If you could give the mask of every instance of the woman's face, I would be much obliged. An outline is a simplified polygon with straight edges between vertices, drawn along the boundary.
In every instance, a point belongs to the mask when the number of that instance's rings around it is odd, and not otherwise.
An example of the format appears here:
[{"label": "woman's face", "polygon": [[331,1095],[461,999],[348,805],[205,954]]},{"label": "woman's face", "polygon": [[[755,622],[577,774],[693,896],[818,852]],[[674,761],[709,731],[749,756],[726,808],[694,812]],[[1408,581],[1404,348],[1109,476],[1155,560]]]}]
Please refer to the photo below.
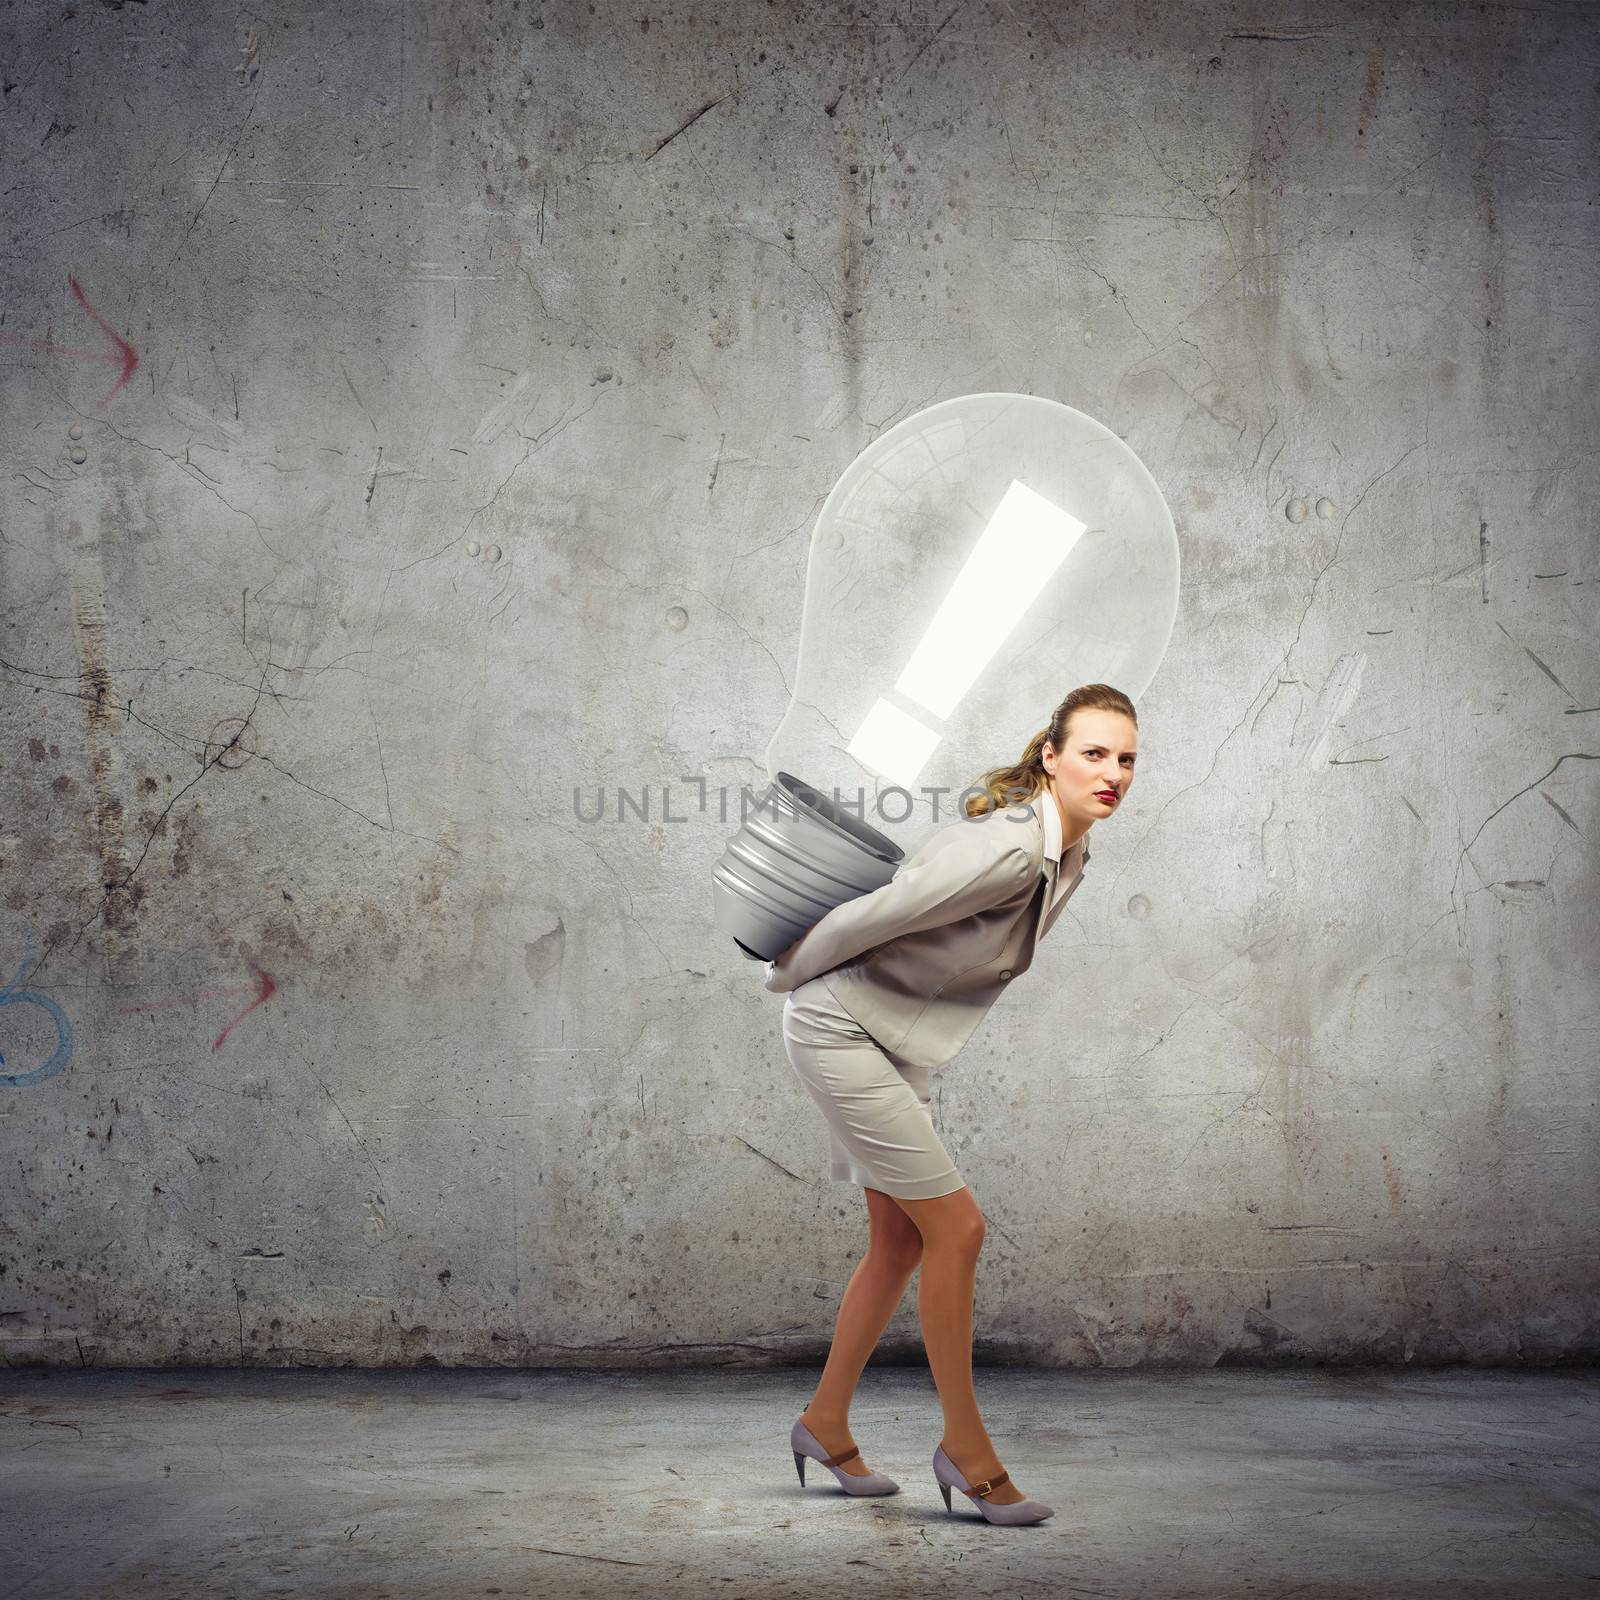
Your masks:
[{"label": "woman's face", "polygon": [[[1071,715],[1064,749],[1058,752],[1048,740],[1043,747],[1043,758],[1051,786],[1067,818],[1089,826],[1122,806],[1134,777],[1137,746],[1137,728],[1133,721],[1121,712],[1098,709],[1080,709]],[[1102,797],[1108,791],[1114,798]]]}]

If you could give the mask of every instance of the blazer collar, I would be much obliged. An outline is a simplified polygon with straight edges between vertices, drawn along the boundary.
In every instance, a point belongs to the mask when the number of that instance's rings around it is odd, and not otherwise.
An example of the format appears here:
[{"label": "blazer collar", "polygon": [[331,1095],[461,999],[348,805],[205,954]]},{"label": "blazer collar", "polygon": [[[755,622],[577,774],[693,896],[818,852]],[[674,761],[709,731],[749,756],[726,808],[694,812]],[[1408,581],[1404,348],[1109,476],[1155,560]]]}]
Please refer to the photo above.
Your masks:
[{"label": "blazer collar", "polygon": [[1062,851],[1062,832],[1058,808],[1050,791],[1046,788],[1040,790],[1034,797],[1033,803],[1041,818],[1044,836],[1044,854],[1047,859],[1058,864]]},{"label": "blazer collar", "polygon": [[1041,788],[1029,803],[1039,830],[1041,846],[1041,869],[1044,886],[1039,902],[1040,911],[1030,935],[1030,952],[1053,925],[1064,908],[1064,902],[1053,905],[1059,875],[1062,869],[1079,876],[1088,859],[1087,836],[1082,837],[1074,847],[1063,851],[1059,810],[1047,788]]},{"label": "blazer collar", "polygon": [[[1063,854],[1069,856],[1069,870],[1072,866],[1072,850],[1063,851],[1061,822],[1058,809],[1048,788],[1041,788],[1030,802],[1041,825],[1043,836],[1043,866],[1046,873],[1058,872]],[[1086,832],[1073,848],[1078,850],[1083,863],[1090,859]]]},{"label": "blazer collar", "polygon": [[1031,826],[1041,868],[1042,883],[1035,888],[1037,911],[1032,925],[1027,931],[1027,950],[1030,957],[1051,920],[1047,911],[1054,894],[1061,854],[1059,816],[1050,814],[1055,811],[1054,799],[1042,790],[1020,806],[1005,808],[1007,825],[1012,827],[1027,820]]}]

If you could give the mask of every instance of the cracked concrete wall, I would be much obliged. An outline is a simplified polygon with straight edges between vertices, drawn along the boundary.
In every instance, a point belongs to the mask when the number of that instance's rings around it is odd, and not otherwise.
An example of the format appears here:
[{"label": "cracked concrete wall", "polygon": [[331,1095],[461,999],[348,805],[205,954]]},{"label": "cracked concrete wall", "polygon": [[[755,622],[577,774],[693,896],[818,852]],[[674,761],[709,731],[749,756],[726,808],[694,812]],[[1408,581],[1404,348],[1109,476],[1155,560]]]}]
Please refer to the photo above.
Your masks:
[{"label": "cracked concrete wall", "polygon": [[[943,1133],[991,1223],[979,1280],[978,1353],[1087,1364],[1594,1358],[1597,1339],[1596,776],[1595,14],[1571,5],[1073,6],[1006,0],[827,5],[100,3],[12,6],[0,85],[10,237],[0,338],[0,796],[0,1134],[6,1166],[0,1347],[12,1364],[763,1361],[821,1350],[865,1228],[860,1192],[828,1181],[825,1130],[781,1053],[778,1001],[710,923],[710,869],[734,824],[693,806],[695,779],[739,795],[787,704],[812,518],[838,473],[879,430],[931,401],[971,390],[1032,390],[1088,411],[1128,437],[1170,499],[1186,559],[1182,610],[1165,667],[1141,702],[1141,778],[1032,971],[936,1084]],[[886,1347],[918,1347],[910,1295]],[[653,808],[618,824],[618,786]]]}]

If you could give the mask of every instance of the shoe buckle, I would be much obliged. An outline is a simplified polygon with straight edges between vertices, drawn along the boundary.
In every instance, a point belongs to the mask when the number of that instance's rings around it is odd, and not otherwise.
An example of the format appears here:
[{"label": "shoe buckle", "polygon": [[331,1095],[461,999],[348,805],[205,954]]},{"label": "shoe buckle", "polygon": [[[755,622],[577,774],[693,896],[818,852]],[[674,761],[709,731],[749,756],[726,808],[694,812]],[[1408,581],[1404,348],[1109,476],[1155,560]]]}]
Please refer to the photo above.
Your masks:
[{"label": "shoe buckle", "polygon": [[991,1493],[994,1486],[992,1480],[986,1479],[981,1483],[970,1487],[969,1493],[976,1497],[980,1497]]}]

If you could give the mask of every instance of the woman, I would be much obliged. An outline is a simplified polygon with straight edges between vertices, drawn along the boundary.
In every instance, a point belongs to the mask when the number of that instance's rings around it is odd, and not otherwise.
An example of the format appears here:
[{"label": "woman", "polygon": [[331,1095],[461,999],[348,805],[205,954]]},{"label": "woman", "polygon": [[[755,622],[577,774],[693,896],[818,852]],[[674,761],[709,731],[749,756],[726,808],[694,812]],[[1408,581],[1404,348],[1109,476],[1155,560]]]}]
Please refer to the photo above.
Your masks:
[{"label": "woman", "polygon": [[988,772],[959,819],[936,831],[881,888],[834,908],[768,966],[767,989],[788,994],[782,1018],[786,1055],[831,1126],[832,1178],[863,1186],[870,1222],[870,1243],[841,1300],[830,1352],[814,1396],[792,1428],[791,1445],[803,1484],[806,1457],[823,1462],[851,1495],[893,1494],[896,1482],[865,1467],[848,1428],[848,1410],[860,1373],[920,1263],[919,1312],[925,1345],[943,1409],[943,1438],[932,1462],[948,1510],[951,1487],[967,1494],[990,1523],[1032,1523],[1054,1514],[1051,1507],[1024,1497],[1008,1476],[980,1419],[972,1382],[972,1315],[975,1272],[986,1223],[942,1143],[929,1114],[928,1074],[954,1056],[1007,984],[1031,965],[1033,951],[1081,880],[1090,828],[1125,799],[1134,774],[1138,720],[1126,694],[1096,683],[1070,693],[1015,765]]}]

